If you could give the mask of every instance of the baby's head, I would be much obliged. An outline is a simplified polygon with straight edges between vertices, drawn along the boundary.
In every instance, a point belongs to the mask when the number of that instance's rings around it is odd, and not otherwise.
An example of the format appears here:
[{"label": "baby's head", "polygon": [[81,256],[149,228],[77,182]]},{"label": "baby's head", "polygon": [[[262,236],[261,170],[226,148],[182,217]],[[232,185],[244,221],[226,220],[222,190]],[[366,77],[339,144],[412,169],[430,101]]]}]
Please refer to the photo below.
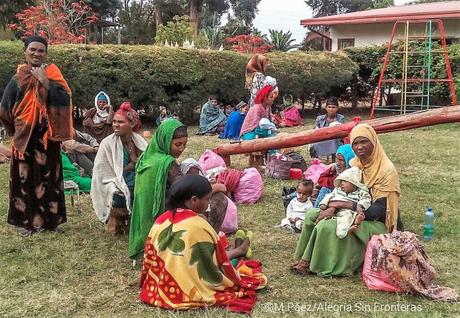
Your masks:
[{"label": "baby's head", "polygon": [[347,169],[339,174],[334,181],[334,187],[339,188],[346,193],[351,193],[360,189],[367,191],[367,187],[362,183],[362,171],[357,167],[352,167]]},{"label": "baby's head", "polygon": [[314,185],[313,181],[309,179],[304,179],[306,180],[303,180],[298,183],[296,191],[297,195],[297,200],[302,203],[307,201],[311,196],[313,192]]},{"label": "baby's head", "polygon": [[355,192],[358,188],[357,186],[350,182],[349,181],[341,180],[340,185],[341,190],[348,194],[349,193]]}]

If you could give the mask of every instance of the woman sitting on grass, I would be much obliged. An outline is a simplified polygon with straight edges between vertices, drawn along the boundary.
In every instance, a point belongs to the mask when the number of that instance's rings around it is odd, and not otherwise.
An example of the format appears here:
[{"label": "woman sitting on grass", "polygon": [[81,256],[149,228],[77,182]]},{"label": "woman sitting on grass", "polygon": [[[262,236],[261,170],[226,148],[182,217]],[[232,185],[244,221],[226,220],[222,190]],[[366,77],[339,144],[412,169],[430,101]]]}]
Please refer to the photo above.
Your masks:
[{"label": "woman sitting on grass", "polygon": [[264,135],[265,131],[259,128],[259,124],[261,119],[270,117],[270,110],[276,96],[274,92],[274,88],[270,85],[266,85],[259,92],[255,100],[255,105],[249,109],[245,119],[241,128],[240,136],[242,140],[249,140],[256,139],[260,134],[260,136]]},{"label": "woman sitting on grass", "polygon": [[140,155],[147,145],[146,141],[137,133],[140,128],[140,122],[138,114],[131,107],[129,103],[125,102],[120,107],[113,119],[113,127],[114,133],[103,139],[99,147],[94,164],[91,188],[91,195],[93,206],[97,215],[101,222],[107,223],[107,229],[109,233],[123,233],[127,230],[126,226],[122,224],[127,218],[132,205],[133,197],[135,173],[135,166]]},{"label": "woman sitting on grass", "polygon": [[228,117],[223,133],[220,134],[219,138],[224,139],[239,139],[241,128],[247,113],[250,107],[244,102],[240,102],[236,107],[236,109],[231,112]]},{"label": "woman sitting on grass", "polygon": [[[320,115],[316,117],[314,130],[316,129],[328,127],[332,124],[343,124],[345,120],[344,116],[338,113],[339,105],[338,99],[335,97],[330,97],[326,102],[326,114]],[[335,160],[335,154],[337,150],[342,143],[342,141],[338,139],[318,142],[311,145],[310,153],[312,157],[331,156],[333,161]]]},{"label": "woman sitting on grass", "polygon": [[[140,158],[136,168],[135,190],[133,211],[131,217],[129,236],[129,257],[135,259],[141,256],[144,250],[146,238],[154,222],[159,215],[165,211],[165,200],[171,186],[177,179],[183,175],[179,166],[175,161],[185,150],[188,139],[187,127],[179,121],[175,119],[169,119],[161,124],[156,131],[150,143]],[[223,221],[227,207],[227,201],[224,195],[221,204],[217,204],[215,208],[211,210],[209,218]],[[215,192],[226,192],[225,186],[218,185],[213,188]],[[216,224],[216,229],[220,228],[220,224]]]},{"label": "woman sitting on grass", "polygon": [[340,209],[350,209],[356,211],[356,205],[350,202],[331,201],[326,210],[312,209],[307,212],[301,235],[296,248],[294,256],[296,261],[290,268],[297,274],[305,275],[311,272],[323,276],[353,275],[363,263],[366,245],[372,235],[390,232],[394,229],[403,227],[399,219],[399,197],[400,193],[399,176],[393,164],[386,155],[373,128],[364,124],[359,124],[352,130],[350,136],[353,149],[357,156],[351,161],[351,165],[360,168],[363,172],[363,182],[369,188],[372,198],[372,205],[364,211],[365,217],[358,230],[342,239],[337,238],[336,233],[337,222],[334,213]]},{"label": "woman sitting on grass", "polygon": [[208,102],[203,105],[201,110],[200,119],[200,126],[197,135],[223,133],[227,117],[226,116],[219,106],[216,96],[210,96]]},{"label": "woman sitting on grass", "polygon": [[239,247],[227,252],[223,243],[216,232],[210,225],[203,216],[209,204],[213,189],[207,179],[198,175],[188,175],[180,178],[171,186],[167,206],[168,210],[157,218],[150,231],[146,242],[143,266],[140,282],[140,300],[150,305],[166,309],[183,310],[215,306],[225,308],[231,311],[250,313],[256,302],[256,295],[255,290],[265,288],[267,281],[266,277],[261,272],[261,263],[256,261],[240,261],[236,269],[231,265],[230,259],[240,257],[245,255],[249,246],[247,238]]}]

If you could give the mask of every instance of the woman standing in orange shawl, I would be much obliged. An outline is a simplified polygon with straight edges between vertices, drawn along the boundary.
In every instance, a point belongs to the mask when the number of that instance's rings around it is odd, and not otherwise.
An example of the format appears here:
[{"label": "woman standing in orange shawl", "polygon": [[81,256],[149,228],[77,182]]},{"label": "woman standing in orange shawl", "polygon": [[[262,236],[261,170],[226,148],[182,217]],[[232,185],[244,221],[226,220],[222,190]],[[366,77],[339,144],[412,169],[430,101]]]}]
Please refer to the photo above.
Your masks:
[{"label": "woman standing in orange shawl", "polygon": [[12,147],[12,160],[10,174],[8,223],[13,224],[21,235],[26,235],[44,230],[59,231],[58,225],[66,222],[66,212],[63,185],[63,176],[60,153],[60,142],[71,138],[73,133],[71,92],[58,67],[53,64],[44,64],[47,54],[47,41],[39,36],[26,37],[24,50],[27,63],[18,66],[17,71],[5,89],[0,106],[0,120],[9,134],[13,136]]},{"label": "woman standing in orange shawl", "polygon": [[223,243],[216,232],[203,216],[208,206],[212,193],[212,187],[207,179],[198,175],[188,175],[180,178],[171,186],[169,193],[168,210],[157,218],[148,236],[145,247],[143,268],[140,283],[140,300],[150,305],[166,309],[183,310],[215,306],[226,308],[231,311],[250,313],[255,305],[256,301],[256,290],[264,288],[267,282],[266,276],[261,273],[261,264],[257,261],[247,261],[241,260],[236,268],[232,266],[229,259],[242,256],[248,251],[241,246],[227,252]]}]

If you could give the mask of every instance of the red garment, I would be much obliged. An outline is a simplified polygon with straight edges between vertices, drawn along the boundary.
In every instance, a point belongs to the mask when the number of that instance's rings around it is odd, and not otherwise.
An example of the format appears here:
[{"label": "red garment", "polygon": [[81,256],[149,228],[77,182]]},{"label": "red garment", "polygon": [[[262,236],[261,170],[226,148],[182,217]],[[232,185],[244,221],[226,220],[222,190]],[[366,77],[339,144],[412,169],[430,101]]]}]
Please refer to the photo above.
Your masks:
[{"label": "red garment", "polygon": [[243,172],[235,169],[226,169],[226,170],[220,173],[217,177],[217,182],[220,183],[224,184],[229,192],[233,193],[237,189],[240,180],[243,175]]},{"label": "red garment", "polygon": [[140,129],[141,128],[141,124],[138,113],[133,109],[130,102],[123,102],[115,114],[120,115],[126,118],[134,124],[133,131],[137,133]]},{"label": "red garment", "polygon": [[255,104],[262,104],[263,102],[267,97],[273,90],[274,89],[271,85],[267,85],[260,89],[255,99]]},{"label": "red garment", "polygon": [[336,170],[331,167],[322,173],[321,174],[319,178],[317,183],[322,187],[324,187],[332,189],[334,188],[334,181],[336,178],[338,174],[337,174]]}]

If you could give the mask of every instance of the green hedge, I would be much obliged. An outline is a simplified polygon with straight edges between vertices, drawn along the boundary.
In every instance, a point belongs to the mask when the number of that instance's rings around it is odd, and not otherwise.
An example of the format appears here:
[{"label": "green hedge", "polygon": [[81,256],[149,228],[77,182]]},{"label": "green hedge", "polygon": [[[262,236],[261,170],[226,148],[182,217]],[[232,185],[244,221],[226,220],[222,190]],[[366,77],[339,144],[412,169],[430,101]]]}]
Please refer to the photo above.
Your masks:
[{"label": "green hedge", "polygon": [[[216,51],[177,49],[158,46],[126,46],[106,45],[100,46],[60,45],[50,47],[48,61],[55,63],[59,66],[73,91],[75,106],[84,108],[93,106],[94,95],[100,90],[106,91],[112,97],[112,104],[117,106],[125,99],[130,99],[136,108],[145,110],[147,115],[155,115],[160,105],[165,105],[178,113],[188,123],[196,122],[198,115],[197,109],[206,101],[208,95],[215,94],[223,103],[234,103],[248,98],[248,93],[244,88],[244,72],[249,56],[227,51],[222,52]],[[281,93],[305,97],[313,94],[326,96],[333,87],[346,84],[357,70],[357,66],[346,55],[327,53],[310,53],[295,52],[269,54],[272,67],[268,73],[277,78]],[[13,74],[18,63],[22,63],[24,58],[21,45],[17,42],[0,42],[0,60],[2,64],[0,71],[0,95]]]},{"label": "green hedge", "polygon": [[[359,67],[358,75],[360,80],[357,84],[357,89],[361,95],[367,93],[371,87],[374,87],[377,83],[387,49],[387,46],[369,46],[369,47],[345,49],[347,54]],[[449,45],[449,58],[456,86],[457,99],[460,100],[460,44]],[[444,63],[443,55],[438,53],[433,53],[432,78],[446,78]],[[401,55],[392,57],[387,69],[387,78],[401,78],[402,68]],[[446,84],[433,84],[431,90],[433,95],[443,98],[446,103],[450,101],[448,88]],[[423,65],[423,55],[412,55],[409,60],[409,65]],[[421,51],[425,49],[423,43],[412,42],[409,46]],[[409,70],[409,77],[417,77],[416,73],[420,70],[413,68]],[[433,43],[433,49],[441,49],[439,44]]]}]

